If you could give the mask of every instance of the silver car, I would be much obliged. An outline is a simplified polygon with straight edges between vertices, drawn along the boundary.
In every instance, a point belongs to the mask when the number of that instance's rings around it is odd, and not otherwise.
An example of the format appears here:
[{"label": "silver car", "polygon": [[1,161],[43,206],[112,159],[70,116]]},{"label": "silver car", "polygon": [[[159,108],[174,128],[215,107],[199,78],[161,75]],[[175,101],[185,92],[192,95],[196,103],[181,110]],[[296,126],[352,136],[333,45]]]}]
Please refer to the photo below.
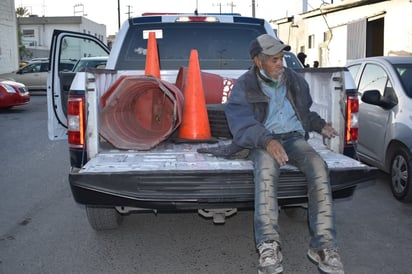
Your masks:
[{"label": "silver car", "polygon": [[361,102],[359,106],[359,131],[357,153],[360,160],[374,166],[391,175],[391,189],[394,196],[399,200],[405,202],[412,202],[412,102],[412,57],[370,57],[349,62],[347,66],[357,84],[361,97]]},{"label": "silver car", "polygon": [[25,84],[29,91],[38,90],[46,90],[47,75],[48,71],[49,61],[34,61],[16,71],[8,73],[2,74],[1,73],[0,78],[12,80]]},{"label": "silver car", "polygon": [[[26,86],[29,91],[46,91],[47,79],[49,64],[49,60],[43,58],[44,60],[33,61],[16,71],[8,73],[0,74],[0,78],[22,83]],[[61,64],[60,70],[65,71],[71,71],[74,65],[74,61],[69,61],[63,62]]]}]

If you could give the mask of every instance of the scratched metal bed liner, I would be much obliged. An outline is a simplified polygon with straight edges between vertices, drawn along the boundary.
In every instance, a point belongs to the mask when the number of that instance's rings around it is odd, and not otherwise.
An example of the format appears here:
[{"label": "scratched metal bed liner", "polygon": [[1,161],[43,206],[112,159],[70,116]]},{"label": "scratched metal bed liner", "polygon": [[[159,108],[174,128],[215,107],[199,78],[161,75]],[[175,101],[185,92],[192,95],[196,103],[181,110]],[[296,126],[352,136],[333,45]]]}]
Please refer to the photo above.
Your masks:
[{"label": "scratched metal bed liner", "polygon": [[[107,150],[99,154],[88,162],[78,173],[97,173],[138,172],[179,172],[202,171],[210,170],[214,172],[223,171],[241,171],[253,170],[251,161],[242,159],[229,160],[207,154],[198,153],[197,149],[201,147],[218,146],[204,143],[197,144],[189,143],[180,144],[172,143],[165,143],[159,145],[155,148],[148,151],[129,151]],[[310,143],[319,153],[326,162],[331,171],[354,170],[369,170],[373,168],[344,155],[332,152],[316,139],[310,139]],[[293,166],[287,165],[282,168],[282,172],[293,171],[298,170]],[[230,141],[224,140],[219,142],[221,145]]]}]

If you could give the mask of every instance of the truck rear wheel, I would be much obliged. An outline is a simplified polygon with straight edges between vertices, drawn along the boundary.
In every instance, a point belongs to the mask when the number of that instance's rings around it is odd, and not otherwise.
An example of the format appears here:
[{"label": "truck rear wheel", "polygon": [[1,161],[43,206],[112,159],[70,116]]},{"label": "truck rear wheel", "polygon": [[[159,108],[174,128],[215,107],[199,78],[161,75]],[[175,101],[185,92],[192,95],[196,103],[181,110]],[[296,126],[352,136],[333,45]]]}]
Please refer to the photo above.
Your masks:
[{"label": "truck rear wheel", "polygon": [[116,208],[109,208],[89,206],[86,206],[86,210],[87,216],[89,223],[94,230],[98,231],[105,230],[109,230],[118,228],[122,221],[123,220],[123,216],[117,212]]},{"label": "truck rear wheel", "polygon": [[396,199],[403,202],[412,202],[412,177],[411,179],[412,171],[412,156],[410,151],[403,147],[399,147],[394,150],[390,168],[391,182],[391,188],[392,192]]}]

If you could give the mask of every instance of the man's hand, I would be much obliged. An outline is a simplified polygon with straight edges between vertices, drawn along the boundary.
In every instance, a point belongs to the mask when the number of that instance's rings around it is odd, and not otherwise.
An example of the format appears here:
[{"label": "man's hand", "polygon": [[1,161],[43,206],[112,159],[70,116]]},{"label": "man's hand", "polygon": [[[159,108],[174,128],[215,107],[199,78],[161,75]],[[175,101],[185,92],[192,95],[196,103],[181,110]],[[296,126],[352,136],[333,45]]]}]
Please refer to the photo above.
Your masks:
[{"label": "man's hand", "polygon": [[288,160],[288,157],[282,145],[277,141],[273,139],[271,140],[270,140],[266,147],[267,152],[279,163],[280,166],[285,165]]},{"label": "man's hand", "polygon": [[334,129],[330,123],[326,123],[324,127],[323,127],[321,132],[322,136],[328,138],[332,138],[338,135],[338,132]]}]

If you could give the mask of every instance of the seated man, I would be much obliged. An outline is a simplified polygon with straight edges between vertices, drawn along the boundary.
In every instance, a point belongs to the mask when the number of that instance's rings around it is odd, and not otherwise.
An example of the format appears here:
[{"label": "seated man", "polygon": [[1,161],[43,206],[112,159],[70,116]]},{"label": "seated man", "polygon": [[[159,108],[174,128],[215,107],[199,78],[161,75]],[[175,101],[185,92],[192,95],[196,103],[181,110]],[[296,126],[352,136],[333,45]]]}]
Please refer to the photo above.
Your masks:
[{"label": "seated man", "polygon": [[272,36],[263,34],[251,42],[250,55],[255,65],[237,80],[234,85],[225,110],[228,124],[233,136],[233,143],[237,146],[245,148],[250,150],[249,157],[254,163],[255,205],[254,225],[255,229],[255,239],[260,258],[258,269],[259,273],[279,273],[283,271],[281,245],[278,223],[277,187],[281,166],[287,163],[295,165],[305,174],[308,184],[308,205],[311,240],[308,252],[308,257],[317,264],[320,270],[326,273],[344,273],[342,264],[337,249],[334,214],[332,206],[332,198],[327,165],[313,148],[307,143],[306,138],[309,131],[315,131],[328,138],[334,137],[337,133],[333,127],[322,119],[317,113],[310,111],[312,101],[307,83],[304,78],[295,72],[283,66],[283,51],[291,48]]}]

